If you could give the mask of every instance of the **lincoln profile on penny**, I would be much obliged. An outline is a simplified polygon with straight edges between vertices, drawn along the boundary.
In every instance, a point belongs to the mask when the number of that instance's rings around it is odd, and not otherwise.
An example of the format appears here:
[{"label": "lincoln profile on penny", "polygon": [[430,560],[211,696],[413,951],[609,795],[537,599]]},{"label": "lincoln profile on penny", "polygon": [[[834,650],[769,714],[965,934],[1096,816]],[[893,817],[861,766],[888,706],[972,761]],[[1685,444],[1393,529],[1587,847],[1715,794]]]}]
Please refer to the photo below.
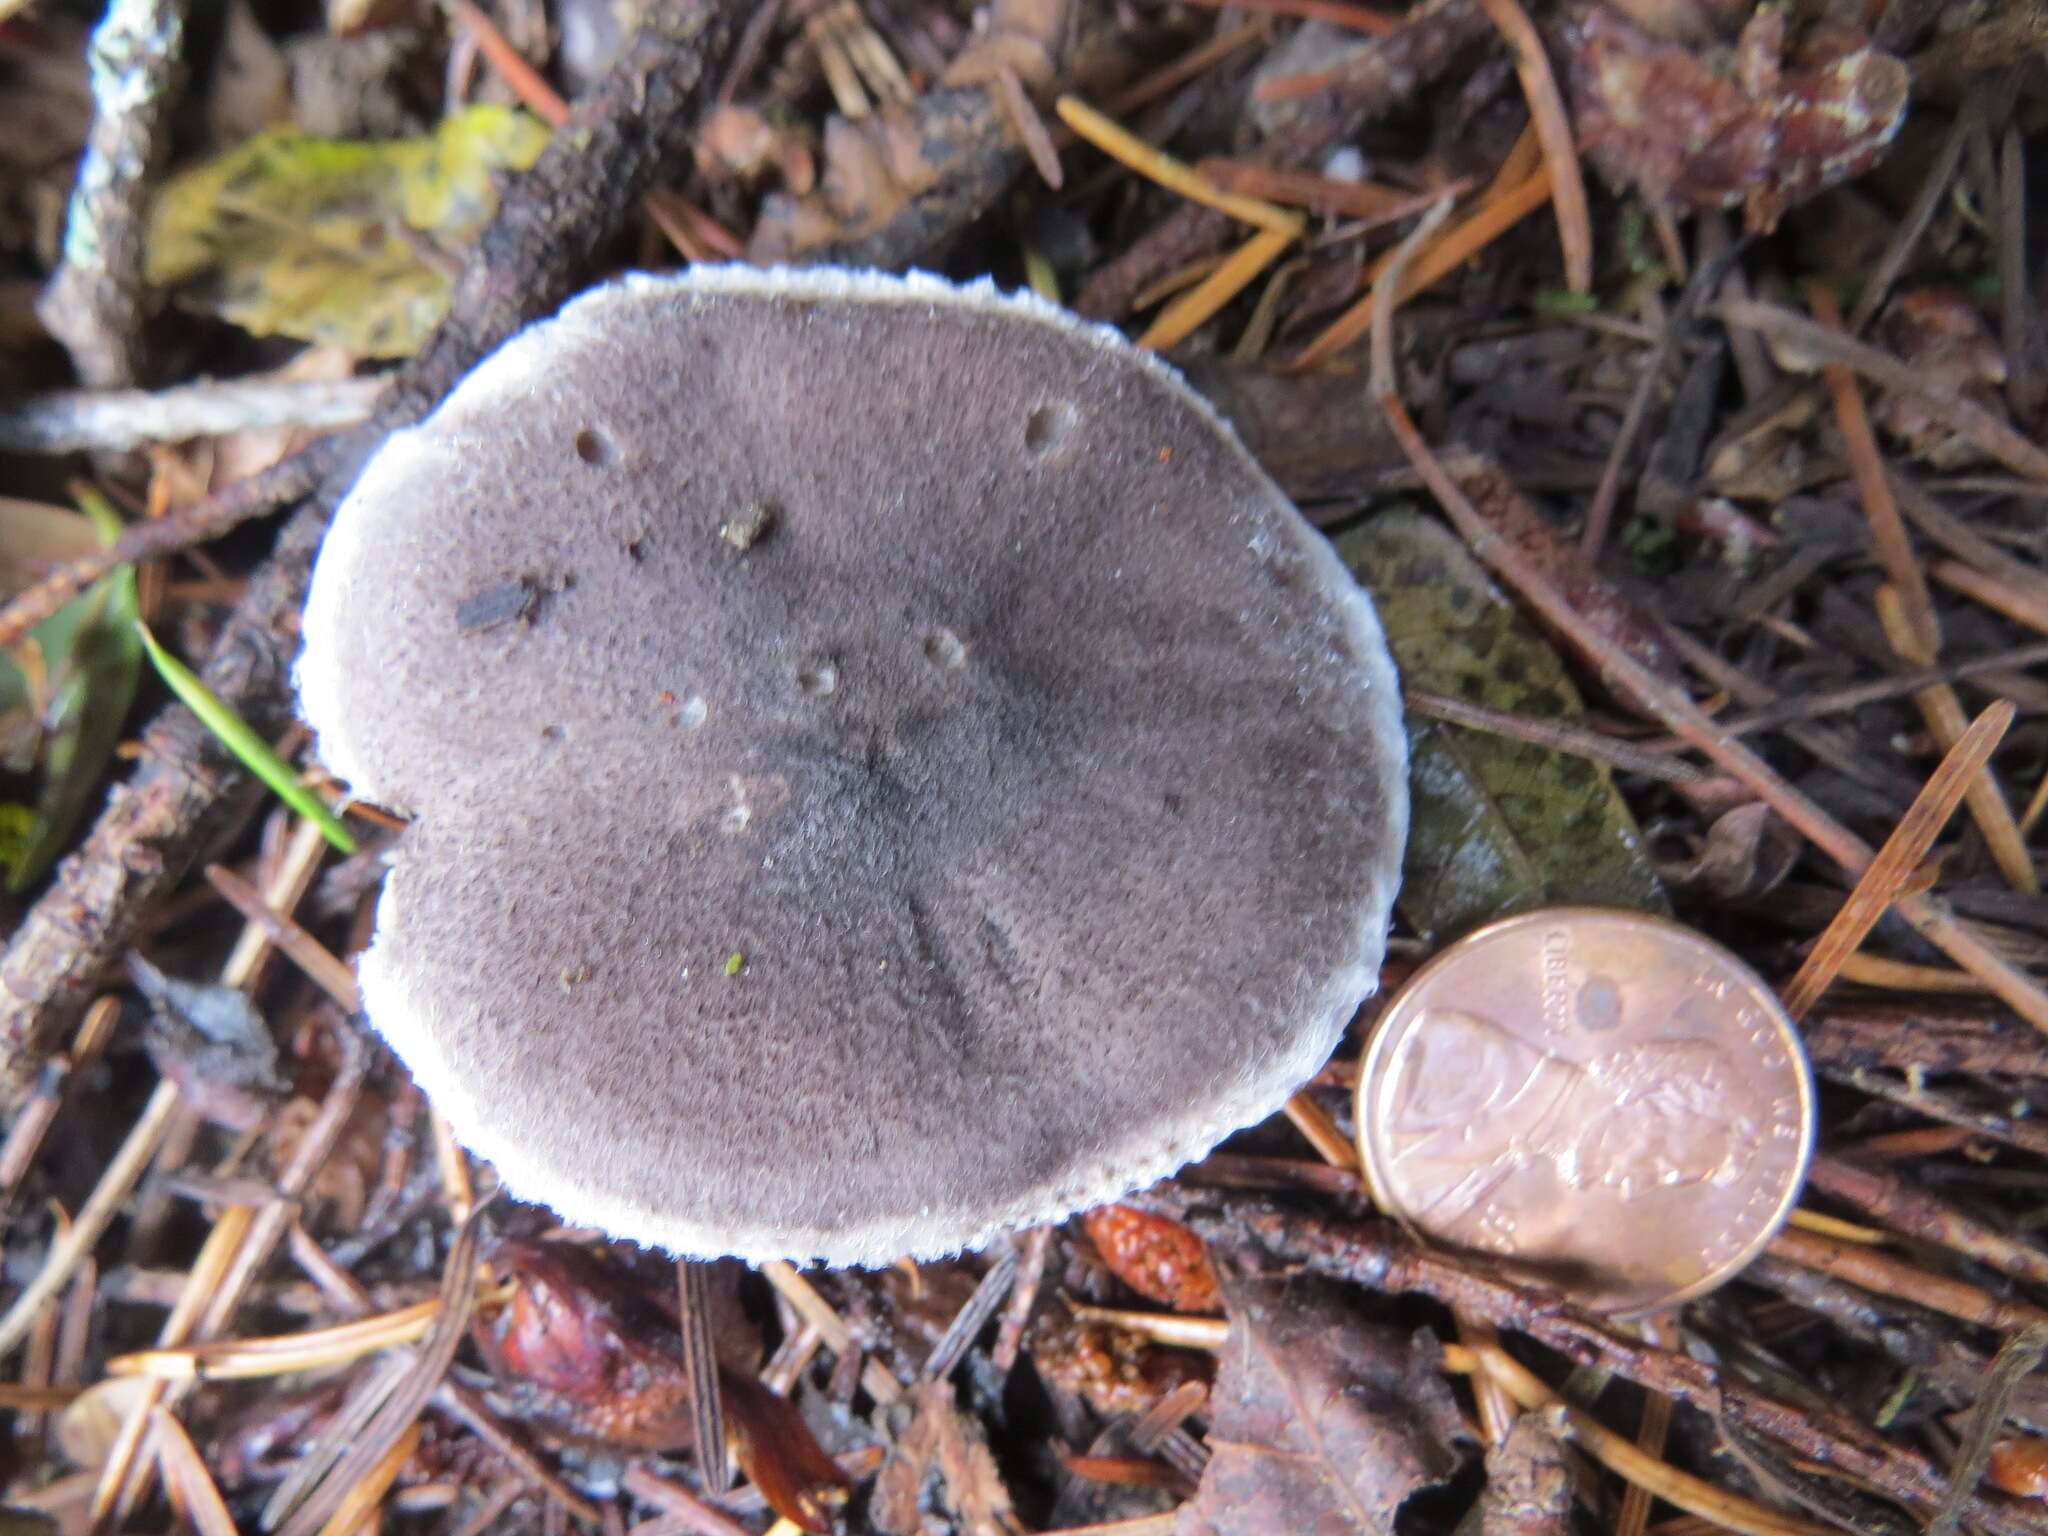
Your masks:
[{"label": "lincoln profile on penny", "polygon": [[1402,1048],[1393,1070],[1399,1086],[1392,1098],[1404,1143],[1397,1159],[1413,1190],[1408,1203],[1443,1233],[1477,1244],[1489,1238],[1484,1202],[1501,1184],[1533,1169],[1571,1189],[1611,1188],[1625,1195],[1702,1183],[1733,1184],[1741,1175],[1748,1145],[1759,1133],[1746,1115],[1728,1109],[1738,1097],[1724,1051],[1709,1039],[1654,1040],[1576,1062],[1522,1038],[1495,1019],[1457,1009],[1433,1009]]},{"label": "lincoln profile on penny", "polygon": [[469,1148],[494,1162],[511,1192],[616,1235],[688,1254],[870,1265],[949,1252],[1110,1198],[1164,1175],[1277,1108],[1324,1060],[1377,979],[1406,829],[1405,748],[1396,681],[1368,598],[1210,408],[1159,361],[1040,300],[913,275],[712,267],[603,285],[505,343],[422,424],[388,438],[339,510],[315,570],[297,682],[324,761],[362,798],[406,815],[360,974],[365,1010]]}]

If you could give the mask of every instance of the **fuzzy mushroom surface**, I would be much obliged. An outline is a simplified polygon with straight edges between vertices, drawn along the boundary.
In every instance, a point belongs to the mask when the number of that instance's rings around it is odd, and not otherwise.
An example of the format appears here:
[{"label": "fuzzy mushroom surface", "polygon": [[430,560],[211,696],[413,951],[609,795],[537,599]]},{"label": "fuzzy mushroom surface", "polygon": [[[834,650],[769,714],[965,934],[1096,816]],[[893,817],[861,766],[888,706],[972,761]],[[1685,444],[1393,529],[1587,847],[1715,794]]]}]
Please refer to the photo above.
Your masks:
[{"label": "fuzzy mushroom surface", "polygon": [[870,1265],[975,1246],[1005,1227],[1054,1219],[1162,1176],[1275,1109],[1323,1062],[1378,974],[1407,824],[1405,739],[1395,677],[1369,599],[1211,409],[1158,360],[1040,300],[912,274],[708,267],[600,286],[505,343],[420,424],[388,438],[339,509],[316,563],[297,684],[325,762],[361,796],[412,818],[396,847],[360,978],[366,1012],[459,1134],[516,1192],[582,1224],[682,1253]]}]

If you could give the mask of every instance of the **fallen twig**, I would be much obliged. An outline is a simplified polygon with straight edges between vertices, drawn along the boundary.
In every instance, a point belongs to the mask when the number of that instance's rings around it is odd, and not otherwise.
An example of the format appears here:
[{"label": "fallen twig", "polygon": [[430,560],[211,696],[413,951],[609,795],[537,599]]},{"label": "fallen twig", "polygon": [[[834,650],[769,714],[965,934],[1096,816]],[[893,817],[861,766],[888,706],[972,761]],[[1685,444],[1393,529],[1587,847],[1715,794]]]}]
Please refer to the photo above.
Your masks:
[{"label": "fallen twig", "polygon": [[1809,1173],[1810,1185],[1863,1210],[1868,1216],[1910,1236],[1941,1245],[1985,1265],[2034,1284],[2048,1284],[2048,1252],[2015,1239],[1899,1177],[1821,1153],[1813,1159]]},{"label": "fallen twig", "polygon": [[32,398],[0,411],[0,451],[55,454],[86,450],[120,450],[247,430],[292,427],[322,430],[355,425],[369,417],[385,384],[381,376],[340,380],[208,380],[157,391],[68,391]]},{"label": "fallen twig", "polygon": [[1534,129],[1543,148],[1552,201],[1558,221],[1567,287],[1572,293],[1589,293],[1593,274],[1593,244],[1587,198],[1577,151],[1561,94],[1540,37],[1518,0],[1479,0],[1512,49]]},{"label": "fallen twig", "polygon": [[89,59],[96,112],[68,209],[61,266],[36,308],[46,328],[65,344],[81,382],[95,389],[125,388],[143,377],[143,323],[147,317],[144,239],[150,171],[165,149],[182,76],[185,0],[115,0],[92,36]]}]

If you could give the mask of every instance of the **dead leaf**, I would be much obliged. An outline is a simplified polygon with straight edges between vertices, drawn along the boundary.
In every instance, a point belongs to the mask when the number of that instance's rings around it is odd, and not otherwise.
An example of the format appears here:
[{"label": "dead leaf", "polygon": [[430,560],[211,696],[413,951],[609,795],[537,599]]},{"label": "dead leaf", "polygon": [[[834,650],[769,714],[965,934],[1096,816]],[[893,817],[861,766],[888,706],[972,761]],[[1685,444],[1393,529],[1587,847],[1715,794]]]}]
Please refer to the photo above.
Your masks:
[{"label": "dead leaf", "polygon": [[56,1420],[56,1439],[63,1456],[76,1468],[97,1472],[104,1464],[121,1438],[122,1426],[132,1415],[140,1412],[150,1396],[150,1384],[139,1377],[107,1377],[86,1388],[59,1413]]},{"label": "dead leaf", "polygon": [[[1877,324],[1881,343],[1947,399],[1962,398],[1994,413],[2002,413],[2002,391],[2008,372],[2004,350],[1972,305],[1954,289],[1922,287],[1898,294],[1886,307]],[[1887,392],[1878,407],[1879,424],[1916,458],[1941,469],[1957,470],[1982,461],[1984,455],[1970,439],[1958,433],[1920,397]]]},{"label": "dead leaf", "polygon": [[1663,865],[1662,876],[1676,887],[1720,903],[1757,901],[1785,880],[1804,849],[1803,840],[1764,803],[1750,800],[1714,818],[1701,847],[1692,859]]},{"label": "dead leaf", "polygon": [[549,138],[547,127],[525,112],[479,105],[449,116],[426,138],[381,142],[323,139],[283,128],[258,134],[230,152],[175,177],[162,190],[152,212],[148,241],[148,278],[260,335],[277,334],[338,345],[360,356],[400,357],[413,351],[446,309],[452,265],[496,210],[496,173],[529,167]]},{"label": "dead leaf", "polygon": [[1338,1287],[1311,1275],[1279,1279],[1243,1276],[1220,1263],[1219,1282],[1232,1327],[1212,1399],[1211,1460],[1195,1496],[1179,1511],[1178,1536],[1251,1536],[1280,1531],[1390,1536],[1396,1511],[1416,1490],[1448,1479],[1460,1460],[1451,1444],[1465,1433],[1430,1336],[1373,1323],[1359,1316]]},{"label": "dead leaf", "polygon": [[[1400,905],[1424,937],[1455,933],[1512,913],[1559,902],[1664,910],[1664,893],[1643,849],[1640,831],[1602,764],[1532,744],[1411,714],[1411,827]],[[1572,723],[1585,713],[1577,692],[1554,649],[1502,596],[1458,539],[1435,521],[1403,508],[1383,514],[1338,539],[1336,549],[1373,596],[1405,686],[1532,717]]]},{"label": "dead leaf", "polygon": [[721,1367],[720,1380],[729,1440],[742,1473],[780,1517],[813,1536],[824,1536],[838,1528],[836,1517],[852,1480],[820,1444],[795,1403],[772,1392],[754,1375]]}]

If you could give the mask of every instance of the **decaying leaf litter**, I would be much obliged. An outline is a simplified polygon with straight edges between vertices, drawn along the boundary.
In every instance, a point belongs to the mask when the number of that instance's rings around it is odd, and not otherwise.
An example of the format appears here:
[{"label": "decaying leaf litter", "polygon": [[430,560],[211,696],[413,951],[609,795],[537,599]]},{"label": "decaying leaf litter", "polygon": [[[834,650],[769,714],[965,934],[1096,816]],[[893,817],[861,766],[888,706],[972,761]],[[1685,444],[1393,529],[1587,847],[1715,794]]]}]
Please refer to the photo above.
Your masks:
[{"label": "decaying leaf litter", "polygon": [[[50,839],[72,856],[11,909],[0,1023],[14,1107],[6,1140],[9,1505],[73,1529],[879,1529],[1389,1529],[1749,1531],[2038,1530],[2048,1411],[2041,1360],[2048,930],[2038,879],[2044,774],[2044,263],[2027,164],[2042,127],[2038,8],[1424,4],[1403,15],[1355,5],[864,4],[365,7],[188,17],[172,0],[117,0],[101,26],[49,2],[0,8],[0,168],[0,441],[94,414],[94,455],[9,459],[9,867]],[[1486,916],[1573,899],[1668,907],[1798,994],[1823,1095],[1823,1152],[1796,1221],[1735,1284],[1672,1317],[1623,1326],[1424,1249],[1372,1211],[1348,1147],[1352,1039],[1293,1109],[1129,1204],[958,1260],[865,1273],[690,1266],[565,1232],[501,1196],[352,1016],[383,827],[355,811],[353,858],[265,796],[219,739],[139,677],[127,604],[265,739],[302,754],[285,686],[310,551],[361,458],[512,330],[619,266],[742,257],[984,271],[1124,325],[1183,364],[1382,599],[1437,815],[1419,819],[1392,973]],[[384,358],[391,382],[337,430],[332,389]],[[78,730],[113,715],[126,735],[103,770]],[[103,551],[95,496],[127,523]]]}]

